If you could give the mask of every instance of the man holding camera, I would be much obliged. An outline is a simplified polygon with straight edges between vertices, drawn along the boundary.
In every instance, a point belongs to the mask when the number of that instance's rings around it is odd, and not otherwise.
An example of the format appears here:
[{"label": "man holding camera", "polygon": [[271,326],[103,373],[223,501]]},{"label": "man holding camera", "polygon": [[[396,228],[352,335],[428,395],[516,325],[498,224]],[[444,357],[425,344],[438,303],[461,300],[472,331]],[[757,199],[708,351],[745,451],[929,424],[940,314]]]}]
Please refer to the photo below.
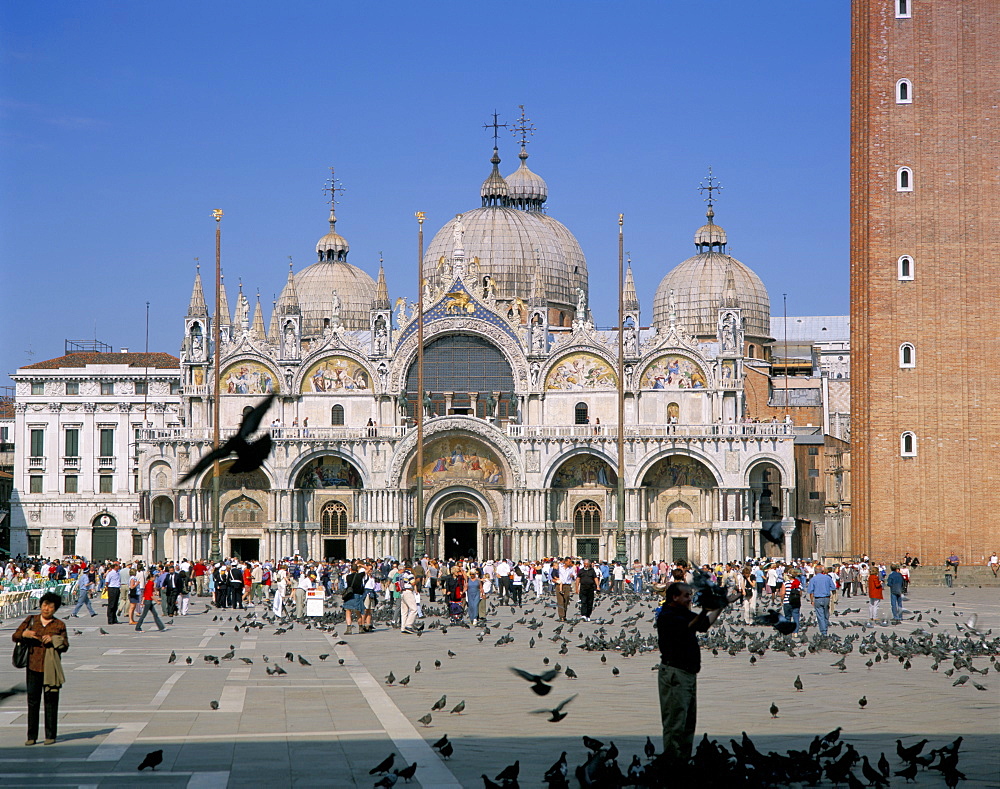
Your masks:
[{"label": "man holding camera", "polygon": [[725,606],[736,598],[735,590],[727,594],[722,588],[706,586],[699,589],[700,613],[696,614],[691,610],[694,588],[687,583],[673,582],[665,589],[665,600],[656,622],[661,659],[658,669],[658,686],[661,716],[664,756],[670,766],[680,769],[686,765],[691,756],[696,724],[696,681],[701,663],[697,633],[706,631],[715,623]]}]

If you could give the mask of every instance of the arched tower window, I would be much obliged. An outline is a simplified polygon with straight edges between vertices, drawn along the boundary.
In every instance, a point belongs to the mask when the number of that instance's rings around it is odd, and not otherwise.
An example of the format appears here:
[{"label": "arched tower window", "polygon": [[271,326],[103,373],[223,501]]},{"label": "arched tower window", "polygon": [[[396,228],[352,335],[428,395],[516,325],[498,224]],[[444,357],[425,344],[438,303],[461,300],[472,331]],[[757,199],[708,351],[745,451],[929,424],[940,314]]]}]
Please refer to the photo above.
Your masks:
[{"label": "arched tower window", "polygon": [[326,503],[323,507],[320,519],[322,535],[326,537],[342,537],[347,536],[348,530],[348,524],[347,509],[346,505],[337,501]]},{"label": "arched tower window", "polygon": [[588,424],[589,422],[589,408],[586,402],[581,402],[576,404],[574,411],[574,423],[579,425]]},{"label": "arched tower window", "polygon": [[902,343],[899,348],[899,366],[902,368],[911,368],[915,367],[915,349],[912,343]]},{"label": "arched tower window", "polygon": [[332,407],[331,412],[331,425],[336,426],[343,426],[345,423],[345,417],[343,405],[337,404]]},{"label": "arched tower window", "polygon": [[907,167],[900,167],[897,171],[896,181],[897,191],[904,192],[913,191],[913,174],[911,168]]},{"label": "arched tower window", "polygon": [[599,505],[592,501],[588,500],[579,503],[574,510],[574,533],[578,536],[600,536],[601,513],[601,509]]},{"label": "arched tower window", "polygon": [[756,349],[754,344],[749,344],[747,348],[747,353],[749,358],[755,358],[756,353]]},{"label": "arched tower window", "polygon": [[902,281],[912,281],[914,278],[914,263],[912,257],[908,255],[904,255],[898,258],[898,279]]},{"label": "arched tower window", "polygon": [[911,0],[895,0],[896,11],[895,18],[911,18]]},{"label": "arched tower window", "polygon": [[917,443],[916,435],[912,432],[908,431],[902,434],[900,438],[900,453],[902,457],[915,457],[917,453],[916,449]]},{"label": "arched tower window", "polygon": [[904,78],[897,81],[896,86],[896,104],[907,104],[912,103],[912,85],[910,80]]}]

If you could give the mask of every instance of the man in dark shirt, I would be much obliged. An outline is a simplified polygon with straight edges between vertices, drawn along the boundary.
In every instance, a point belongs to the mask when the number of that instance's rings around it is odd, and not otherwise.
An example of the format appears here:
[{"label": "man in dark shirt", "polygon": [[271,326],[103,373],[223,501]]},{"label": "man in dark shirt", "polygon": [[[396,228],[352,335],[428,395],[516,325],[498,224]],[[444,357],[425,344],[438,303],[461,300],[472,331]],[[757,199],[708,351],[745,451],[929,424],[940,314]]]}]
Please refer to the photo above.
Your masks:
[{"label": "man in dark shirt", "polygon": [[584,567],[577,572],[577,589],[580,599],[582,617],[586,621],[590,621],[590,616],[593,610],[595,596],[600,576],[599,572],[593,568],[590,559],[584,559]]},{"label": "man in dark shirt", "polygon": [[[680,768],[687,764],[691,756],[696,724],[696,678],[701,666],[700,651],[696,633],[707,631],[718,618],[722,609],[704,610],[697,614],[690,610],[694,589],[687,583],[673,582],[665,589],[665,601],[656,622],[661,659],[658,674],[658,685],[663,737],[664,757],[671,766]],[[735,593],[730,593],[730,603]]]}]

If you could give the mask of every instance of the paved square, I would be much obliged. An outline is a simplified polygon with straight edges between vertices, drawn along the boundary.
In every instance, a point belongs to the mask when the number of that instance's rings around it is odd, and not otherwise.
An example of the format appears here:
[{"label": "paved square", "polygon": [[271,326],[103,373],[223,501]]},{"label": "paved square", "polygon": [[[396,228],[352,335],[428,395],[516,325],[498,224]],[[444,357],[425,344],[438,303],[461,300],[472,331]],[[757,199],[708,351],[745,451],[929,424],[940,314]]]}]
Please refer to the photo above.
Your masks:
[{"label": "paved square", "polygon": [[[376,633],[343,637],[300,623],[279,636],[274,625],[241,629],[233,611],[218,612],[193,599],[191,616],[177,617],[167,632],[136,632],[125,624],[99,632],[103,617],[67,619],[71,634],[56,745],[25,748],[25,698],[19,695],[0,703],[0,782],[3,786],[122,787],[373,786],[369,770],[389,754],[397,753],[395,767],[418,762],[413,787],[478,787],[517,759],[522,787],[543,786],[542,774],[566,749],[571,767],[584,761],[583,734],[616,743],[623,771],[649,735],[660,748],[654,650],[626,658],[613,651],[587,651],[576,647],[589,635],[618,636],[623,626],[647,639],[653,634],[649,606],[601,600],[596,615],[615,622],[566,625],[567,653],[561,655],[551,597],[543,605],[531,601],[515,614],[503,607],[490,617],[490,631],[443,626],[447,620],[427,615],[422,636],[405,636],[382,625]],[[897,737],[906,745],[929,737],[928,750],[963,736],[959,768],[968,776],[962,787],[996,787],[1000,781],[1000,709],[996,668],[987,656],[971,660],[985,675],[960,669],[946,676],[953,663],[917,654],[907,670],[894,655],[867,668],[859,648],[873,630],[861,631],[862,614],[837,614],[831,633],[859,636],[841,671],[832,665],[842,656],[798,645],[794,657],[769,649],[752,664],[748,650],[704,652],[699,685],[699,731],[723,742],[747,730],[761,752],[805,748],[813,736],[842,725],[844,738],[874,762],[885,751],[894,772],[903,766],[895,754]],[[873,629],[879,643],[895,634],[901,646],[915,629],[961,636],[956,626],[978,612],[978,630],[1000,636],[1000,605],[995,590],[915,588],[907,605],[922,619]],[[507,667],[541,670],[545,659],[577,672],[578,680],[559,676],[549,697],[537,697]],[[578,693],[559,724],[528,712],[556,704]],[[446,733],[454,745],[454,756],[445,762],[429,746]],[[164,762],[154,771],[136,772],[146,753],[162,748]],[[23,680],[23,673],[4,661],[0,683],[7,688]],[[945,786],[939,772],[920,771],[916,786]],[[426,728],[418,721],[442,695],[448,699]],[[5,644],[18,622],[9,619],[0,628]],[[842,601],[838,609],[858,609],[866,599]],[[768,637],[774,630],[753,625],[750,632]],[[288,673],[272,677],[265,670],[277,664]],[[733,636],[734,626],[728,624],[714,636]],[[796,675],[803,679],[802,693],[792,687]],[[767,711],[773,701],[780,709],[776,719]],[[965,673],[971,680],[957,687],[952,684]],[[397,680],[389,687],[384,679],[391,671]],[[463,700],[464,713],[448,713]],[[634,626],[624,620],[642,614]]]}]

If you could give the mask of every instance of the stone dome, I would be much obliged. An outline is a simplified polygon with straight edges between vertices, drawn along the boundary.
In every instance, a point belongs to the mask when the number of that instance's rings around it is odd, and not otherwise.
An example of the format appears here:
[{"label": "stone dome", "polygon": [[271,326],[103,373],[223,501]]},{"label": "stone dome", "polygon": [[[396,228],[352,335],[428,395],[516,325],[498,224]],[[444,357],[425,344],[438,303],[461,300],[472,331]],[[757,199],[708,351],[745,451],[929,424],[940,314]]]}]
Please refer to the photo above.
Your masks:
[{"label": "stone dome", "polygon": [[[570,309],[577,301],[576,288],[588,289],[587,263],[579,244],[567,228],[556,220],[546,215],[503,206],[488,206],[462,213],[461,221],[464,228],[464,248],[467,268],[477,256],[480,275],[492,275],[498,300],[509,300],[518,297],[528,302],[536,268],[540,269],[544,299],[556,308]],[[424,275],[434,287],[441,286],[440,277],[444,267],[438,265],[443,256],[449,269],[454,248],[454,230],[457,219],[453,218],[435,234],[426,251],[423,263]]]},{"label": "stone dome", "polygon": [[709,340],[717,336],[718,310],[724,299],[733,301],[733,292],[727,293],[727,283],[731,274],[736,301],[742,312],[745,335],[758,341],[770,341],[770,305],[768,293],[762,281],[749,267],[725,252],[726,236],[725,230],[713,222],[713,213],[710,206],[707,223],[695,233],[695,243],[698,253],[679,264],[661,280],[654,297],[652,321],[656,327],[666,327],[670,321],[670,299],[672,290],[676,320],[689,333],[698,339]]},{"label": "stone dome", "polygon": [[319,240],[316,246],[318,261],[295,275],[294,280],[302,316],[302,336],[309,337],[321,335],[332,322],[333,296],[335,290],[340,303],[339,311],[341,324],[348,330],[368,330],[370,326],[370,308],[376,293],[376,284],[369,274],[346,262],[349,249],[348,241],[335,231],[336,218],[332,209],[329,221],[331,230]]},{"label": "stone dome", "polygon": [[547,184],[543,178],[529,169],[527,165],[528,154],[523,146],[519,155],[521,162],[520,168],[505,178],[508,189],[509,203],[513,207],[528,211],[541,210],[548,197]]}]

